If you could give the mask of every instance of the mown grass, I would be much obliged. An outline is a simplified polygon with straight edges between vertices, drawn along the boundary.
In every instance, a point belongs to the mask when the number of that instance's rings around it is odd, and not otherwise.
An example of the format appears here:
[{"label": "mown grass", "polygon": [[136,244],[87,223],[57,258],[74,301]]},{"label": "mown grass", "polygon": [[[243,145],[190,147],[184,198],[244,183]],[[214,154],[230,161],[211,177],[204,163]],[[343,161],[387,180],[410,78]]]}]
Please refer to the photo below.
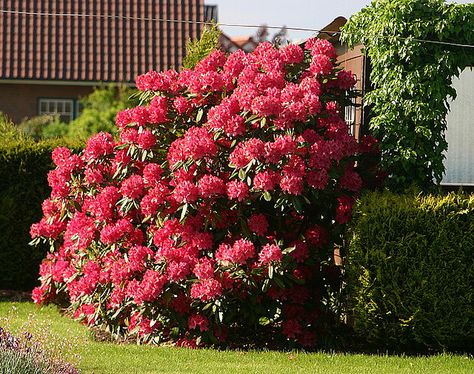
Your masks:
[{"label": "mown grass", "polygon": [[208,349],[193,350],[168,347],[140,346],[129,344],[114,344],[93,341],[89,332],[85,327],[59,314],[55,307],[44,307],[40,309],[27,302],[0,302],[0,317],[10,316],[9,321],[11,329],[18,329],[33,313],[36,320],[49,322],[52,333],[68,338],[74,347],[74,351],[81,356],[79,367],[84,373],[203,373],[207,374],[218,373],[288,373],[382,373],[474,373],[474,360],[468,356],[443,354],[434,356],[408,357],[380,355],[314,353],[294,352],[264,352],[220,351]]}]

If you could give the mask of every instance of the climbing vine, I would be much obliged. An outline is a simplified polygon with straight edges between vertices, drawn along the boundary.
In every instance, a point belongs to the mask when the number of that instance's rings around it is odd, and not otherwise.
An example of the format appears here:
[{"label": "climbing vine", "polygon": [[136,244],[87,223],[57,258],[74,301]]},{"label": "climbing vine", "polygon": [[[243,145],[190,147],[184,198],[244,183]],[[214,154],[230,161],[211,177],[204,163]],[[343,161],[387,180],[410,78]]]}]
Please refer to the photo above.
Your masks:
[{"label": "climbing vine", "polygon": [[388,183],[392,188],[403,189],[413,184],[427,190],[441,180],[444,172],[443,153],[448,147],[445,139],[446,117],[449,110],[448,99],[457,97],[452,85],[452,78],[458,76],[465,67],[474,64],[474,49],[457,45],[441,44],[427,41],[474,45],[474,3],[460,5],[438,0],[374,0],[370,5],[351,17],[343,29],[342,39],[351,47],[359,43],[363,44],[372,66],[370,77],[374,89],[364,97],[366,104],[371,105],[373,116],[370,122],[371,132],[381,140],[384,166],[389,173]]}]

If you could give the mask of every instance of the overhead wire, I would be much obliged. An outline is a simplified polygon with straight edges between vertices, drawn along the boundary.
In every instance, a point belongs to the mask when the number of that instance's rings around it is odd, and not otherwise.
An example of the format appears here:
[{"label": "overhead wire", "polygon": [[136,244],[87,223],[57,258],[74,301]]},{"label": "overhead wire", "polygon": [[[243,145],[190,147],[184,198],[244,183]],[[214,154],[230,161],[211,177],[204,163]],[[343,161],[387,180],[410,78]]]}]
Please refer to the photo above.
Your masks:
[{"label": "overhead wire", "polygon": [[[25,15],[39,16],[70,17],[99,18],[108,19],[119,19],[137,21],[149,21],[175,23],[197,24],[206,25],[215,25],[216,23],[206,21],[170,19],[166,18],[146,17],[136,17],[123,15],[103,14],[71,13],[36,12],[4,9],[0,9],[0,13],[6,14]],[[328,36],[334,36],[342,34],[340,31],[336,31],[303,27],[282,26],[268,25],[258,25],[234,23],[227,23],[218,22],[217,26],[248,28],[258,28],[265,27],[268,29],[276,29],[280,30],[283,28],[287,30],[328,34]],[[380,36],[378,37],[392,38],[396,38],[404,40],[409,40],[418,42],[466,48],[474,48],[474,45],[460,43],[441,41],[414,38],[410,37],[391,36]]]}]

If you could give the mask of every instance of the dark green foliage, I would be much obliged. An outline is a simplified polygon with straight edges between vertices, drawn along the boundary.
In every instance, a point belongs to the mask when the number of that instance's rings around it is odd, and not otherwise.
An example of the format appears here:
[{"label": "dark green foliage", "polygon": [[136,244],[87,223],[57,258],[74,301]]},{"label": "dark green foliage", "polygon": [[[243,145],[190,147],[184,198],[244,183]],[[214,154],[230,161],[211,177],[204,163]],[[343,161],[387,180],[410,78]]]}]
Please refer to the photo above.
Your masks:
[{"label": "dark green foliage", "polygon": [[415,183],[422,189],[427,190],[436,182],[440,182],[444,172],[443,153],[447,148],[444,134],[446,129],[446,115],[448,111],[448,99],[457,94],[451,86],[453,77],[459,75],[463,68],[474,63],[474,49],[424,42],[420,40],[474,44],[474,4],[460,5],[439,0],[374,0],[371,5],[352,16],[344,28],[342,38],[351,46],[360,43],[364,45],[372,66],[370,77],[374,90],[366,95],[365,102],[372,105],[373,118],[370,123],[371,130],[381,141],[383,165],[390,175],[388,181],[390,187],[401,190]]},{"label": "dark green foliage", "polygon": [[474,350],[474,195],[468,196],[452,193],[446,196],[401,196],[385,192],[368,194],[357,204],[349,240],[348,270],[349,298],[352,310],[354,327],[358,334],[380,348],[385,347],[392,348]]},{"label": "dark green foliage", "polygon": [[197,64],[199,62],[211,53],[212,51],[217,49],[219,37],[221,33],[217,25],[210,26],[204,27],[201,36],[199,40],[191,41],[189,40],[186,45],[186,54],[183,60],[183,68],[188,69],[193,69]]},{"label": "dark green foliage", "polygon": [[23,137],[21,135],[10,136],[8,141],[0,141],[0,231],[1,235],[0,246],[0,289],[16,289],[29,290],[36,284],[38,276],[38,267],[41,260],[45,255],[46,247],[32,249],[28,244],[30,240],[29,231],[31,224],[39,220],[42,216],[41,203],[50,193],[47,181],[47,173],[52,168],[51,153],[56,146],[65,145],[78,149],[80,145],[71,141],[62,140],[35,142],[31,139]]}]

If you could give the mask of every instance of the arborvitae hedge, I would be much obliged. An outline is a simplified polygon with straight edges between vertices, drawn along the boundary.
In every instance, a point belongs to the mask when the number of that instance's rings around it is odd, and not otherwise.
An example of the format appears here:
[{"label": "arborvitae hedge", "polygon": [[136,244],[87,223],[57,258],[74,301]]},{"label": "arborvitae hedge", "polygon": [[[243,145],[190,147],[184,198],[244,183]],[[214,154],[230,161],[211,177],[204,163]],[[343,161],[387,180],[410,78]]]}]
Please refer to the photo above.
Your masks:
[{"label": "arborvitae hedge", "polygon": [[412,349],[442,349],[470,351],[474,349],[474,195],[468,196],[454,193],[444,196],[403,196],[387,193],[372,193],[362,198],[356,208],[349,244],[348,267],[350,304],[354,327],[357,333],[379,348]]},{"label": "arborvitae hedge", "polygon": [[[26,138],[0,142],[0,260],[0,289],[31,290],[36,283],[38,276],[38,269],[40,261],[45,255],[46,247],[33,248],[28,245],[30,240],[29,229],[32,223],[38,221],[42,216],[41,203],[51,193],[47,181],[47,173],[52,168],[51,153],[56,146],[64,144],[64,140],[58,140],[36,143]],[[69,142],[68,146],[78,149],[80,145]]]}]

